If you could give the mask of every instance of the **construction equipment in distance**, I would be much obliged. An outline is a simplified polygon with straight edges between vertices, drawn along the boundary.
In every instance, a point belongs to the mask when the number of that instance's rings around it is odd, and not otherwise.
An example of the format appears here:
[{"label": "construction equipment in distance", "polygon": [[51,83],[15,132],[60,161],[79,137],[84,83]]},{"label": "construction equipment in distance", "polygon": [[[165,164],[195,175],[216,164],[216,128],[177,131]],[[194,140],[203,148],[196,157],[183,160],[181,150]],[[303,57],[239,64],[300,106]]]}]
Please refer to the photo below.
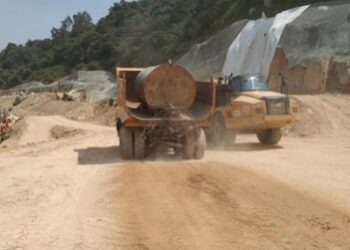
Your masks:
[{"label": "construction equipment in distance", "polygon": [[214,81],[206,83],[195,82],[191,74],[181,66],[173,64],[166,64],[147,68],[117,68],[118,96],[117,118],[116,127],[119,135],[120,151],[122,159],[137,159],[141,160],[155,152],[161,151],[166,152],[171,152],[186,159],[200,159],[205,155],[206,141],[205,134],[202,127],[208,127],[210,115],[215,107],[215,85]]},{"label": "construction equipment in distance", "polygon": [[287,95],[281,94],[276,92],[268,91],[268,86],[262,75],[256,74],[225,78],[222,78],[217,81],[216,98],[216,106],[215,110],[212,114],[209,127],[206,131],[208,139],[215,145],[229,145],[234,142],[238,133],[256,133],[259,141],[263,144],[277,144],[280,140],[282,136],[281,128],[299,120],[299,109],[297,100]]}]

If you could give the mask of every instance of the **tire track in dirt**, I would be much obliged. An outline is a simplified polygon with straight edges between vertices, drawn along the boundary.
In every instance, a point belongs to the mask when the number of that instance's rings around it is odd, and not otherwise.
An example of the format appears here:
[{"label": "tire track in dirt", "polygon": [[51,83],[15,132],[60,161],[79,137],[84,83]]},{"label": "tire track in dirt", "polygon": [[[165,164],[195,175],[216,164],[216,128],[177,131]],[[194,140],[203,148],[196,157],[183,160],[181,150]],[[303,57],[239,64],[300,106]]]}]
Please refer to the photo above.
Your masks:
[{"label": "tire track in dirt", "polygon": [[79,127],[87,130],[86,134],[63,140],[42,142],[7,150],[1,153],[1,168],[2,180],[0,184],[0,232],[0,249],[111,249],[115,249],[115,233],[119,224],[109,218],[114,210],[109,207],[114,203],[104,201],[104,195],[100,191],[100,186],[113,169],[109,168],[102,170],[79,164],[78,149],[84,149],[91,145],[106,145],[110,140],[115,146],[115,136],[111,139],[110,132],[115,134],[114,129],[70,121],[59,117],[39,117],[37,120],[34,116],[31,120],[35,122],[46,121],[45,131],[55,124],[59,123],[68,126]]},{"label": "tire track in dirt", "polygon": [[350,244],[348,237],[350,230],[349,216],[312,198],[297,192],[277,181],[235,168],[231,166],[214,162],[204,163],[180,163],[135,163],[127,164],[123,173],[120,178],[121,186],[115,197],[121,203],[119,207],[116,220],[122,222],[123,228],[123,236],[120,240],[123,249],[281,249],[324,249],[335,248],[346,249]]},{"label": "tire track in dirt", "polygon": [[[343,164],[347,158],[347,149],[331,151],[337,153],[339,162],[333,163],[332,167],[327,166],[329,159],[324,157],[330,148],[318,145],[318,141],[302,142],[288,141],[278,152],[260,148],[242,153],[237,152],[208,152],[207,158],[202,161],[124,162],[117,155],[115,129],[69,121],[56,117],[37,118],[50,126],[57,123],[86,130],[86,134],[68,139],[40,143],[2,152],[0,160],[0,249],[192,249],[350,249],[350,214],[345,210],[339,210],[339,203],[332,203],[332,196],[323,191],[321,196],[316,197],[307,184],[312,182],[314,187],[322,188],[325,182],[337,198],[346,200],[348,183],[346,178],[333,179],[334,175],[343,177],[341,173],[346,177],[347,169]],[[295,172],[304,180],[296,188],[287,176]],[[292,149],[303,147],[312,153],[301,159],[299,150]],[[317,156],[326,163],[318,168],[311,166]],[[311,177],[320,173],[317,184]],[[348,145],[344,142],[338,145]]]}]

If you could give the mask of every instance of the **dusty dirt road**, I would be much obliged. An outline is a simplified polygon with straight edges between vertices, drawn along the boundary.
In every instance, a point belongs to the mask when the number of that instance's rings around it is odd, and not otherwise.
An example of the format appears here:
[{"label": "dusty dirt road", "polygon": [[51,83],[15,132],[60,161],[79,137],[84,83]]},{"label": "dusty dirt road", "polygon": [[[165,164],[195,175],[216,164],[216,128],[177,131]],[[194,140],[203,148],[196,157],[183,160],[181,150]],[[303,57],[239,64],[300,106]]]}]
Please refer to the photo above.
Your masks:
[{"label": "dusty dirt road", "polygon": [[[241,136],[235,147],[226,151],[209,151],[203,161],[122,162],[117,153],[115,132],[113,128],[75,122],[59,117],[28,117],[28,130],[19,142],[22,146],[16,149],[7,149],[0,153],[0,250],[27,249],[350,249],[350,137],[335,139],[313,139],[285,138],[277,147],[264,147],[257,144],[254,136]],[[72,138],[53,141],[49,139],[50,128],[56,124],[82,129],[86,132]]]}]

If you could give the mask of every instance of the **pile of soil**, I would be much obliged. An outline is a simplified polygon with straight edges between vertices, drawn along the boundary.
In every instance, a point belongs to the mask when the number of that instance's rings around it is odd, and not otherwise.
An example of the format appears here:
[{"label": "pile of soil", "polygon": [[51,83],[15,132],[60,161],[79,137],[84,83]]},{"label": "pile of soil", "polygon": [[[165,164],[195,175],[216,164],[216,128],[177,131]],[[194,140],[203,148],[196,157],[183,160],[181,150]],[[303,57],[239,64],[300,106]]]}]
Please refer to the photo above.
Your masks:
[{"label": "pile of soil", "polygon": [[52,138],[54,139],[58,139],[74,137],[75,136],[83,133],[83,131],[82,129],[78,129],[62,126],[58,125],[51,128],[50,133]]},{"label": "pile of soil", "polygon": [[0,96],[0,110],[4,110],[4,109],[8,111],[12,107],[14,102],[16,98],[16,96],[12,95],[10,96]]},{"label": "pile of soil", "polygon": [[99,102],[94,105],[94,116],[93,120],[97,122],[99,124],[109,126],[115,126],[116,122],[116,101],[111,99],[106,99]]},{"label": "pile of soil", "polygon": [[55,115],[59,115],[74,120],[89,120],[93,118],[93,106],[90,104],[82,102],[69,102],[65,101],[57,100],[55,93],[32,93],[27,96],[20,104],[14,107],[11,111],[12,114],[22,117],[28,115],[44,115],[48,116]]},{"label": "pile of soil", "polygon": [[67,101],[57,100],[55,93],[30,93],[19,105],[12,107],[13,101],[15,100],[15,96],[6,96],[0,97],[0,108],[4,108],[12,114],[19,117],[24,117],[29,115],[50,116],[62,116],[72,120],[83,121],[88,121],[108,126],[115,126],[115,115],[116,101],[112,99],[104,99],[96,103],[92,103],[76,101]]},{"label": "pile of soil", "polygon": [[12,126],[10,135],[8,139],[0,143],[0,150],[10,148],[16,146],[22,135],[26,130],[27,126],[24,118],[19,118]]},{"label": "pile of soil", "polygon": [[[94,123],[109,126],[115,126],[115,118],[116,102],[111,99],[105,99],[95,104],[91,104],[83,102],[67,102],[57,100],[55,95],[50,93],[42,93],[38,94],[30,94],[18,105],[12,108],[11,114],[21,117],[13,126],[13,134],[10,139],[2,143],[2,147],[12,144],[18,140],[26,129],[26,123],[23,121],[29,116],[62,116],[72,120],[88,121]],[[284,134],[288,136],[297,137],[340,137],[346,134],[350,134],[350,111],[348,107],[350,106],[350,96],[343,94],[325,94],[321,95],[303,95],[293,96],[299,101],[300,107],[300,122],[284,128]],[[65,138],[79,134],[82,131],[54,125],[52,130],[48,133],[48,137],[57,139],[61,138]],[[8,107],[13,101],[14,97],[2,97],[0,100],[2,105]],[[39,128],[33,128],[35,131]]]},{"label": "pile of soil", "polygon": [[343,94],[326,94],[322,95],[306,95],[294,96],[299,101],[300,107],[300,120],[299,122],[288,127],[284,131],[286,135],[301,137],[340,137],[350,134],[350,96]]},{"label": "pile of soil", "polygon": [[26,120],[32,116],[61,116],[72,120],[83,121],[87,121],[107,126],[115,126],[115,110],[116,104],[114,100],[110,99],[102,100],[96,103],[81,102],[75,101],[59,101],[54,93],[31,93],[20,103],[16,106],[12,106],[16,96],[4,96],[0,97],[0,108],[19,118],[12,126],[12,131],[9,139],[1,143],[0,149],[11,148],[19,144],[24,145],[45,141],[52,139],[68,138],[82,133],[82,131],[78,129],[72,129],[60,126],[50,125],[53,126],[52,130],[44,131],[40,131],[40,124],[30,130],[34,133],[38,133],[38,135],[23,140],[23,135],[29,133]]}]

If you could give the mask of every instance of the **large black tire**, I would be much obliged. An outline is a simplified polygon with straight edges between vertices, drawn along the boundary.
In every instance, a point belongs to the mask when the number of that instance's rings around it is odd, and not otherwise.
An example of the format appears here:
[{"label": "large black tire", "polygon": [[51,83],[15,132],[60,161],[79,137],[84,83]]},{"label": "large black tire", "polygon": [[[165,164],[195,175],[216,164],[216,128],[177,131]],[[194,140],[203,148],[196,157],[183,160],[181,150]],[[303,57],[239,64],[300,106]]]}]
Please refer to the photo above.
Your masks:
[{"label": "large black tire", "polygon": [[145,158],[146,154],[146,146],[144,132],[142,128],[138,128],[134,130],[134,158],[138,160],[142,160]]},{"label": "large black tire", "polygon": [[202,159],[204,157],[206,148],[206,138],[205,133],[203,129],[200,129],[200,133],[197,139],[196,138],[194,154],[194,159]]},{"label": "large black tire", "polygon": [[210,128],[210,142],[215,146],[229,146],[233,144],[235,142],[236,138],[236,134],[234,131],[230,130],[227,129],[225,124],[224,119],[221,114],[217,113],[215,113],[211,121]]},{"label": "large black tire", "polygon": [[193,133],[189,133],[185,136],[183,144],[183,159],[193,159],[195,150],[195,138]]},{"label": "large black tire", "polygon": [[276,128],[274,129],[267,129],[257,132],[257,136],[259,140],[262,144],[269,144],[271,145],[276,144],[281,140],[282,136],[282,132],[280,128]]},{"label": "large black tire", "polygon": [[130,128],[129,128],[122,126],[119,130],[119,138],[120,154],[123,159],[128,160],[132,160],[134,155],[133,142],[133,130]]}]

